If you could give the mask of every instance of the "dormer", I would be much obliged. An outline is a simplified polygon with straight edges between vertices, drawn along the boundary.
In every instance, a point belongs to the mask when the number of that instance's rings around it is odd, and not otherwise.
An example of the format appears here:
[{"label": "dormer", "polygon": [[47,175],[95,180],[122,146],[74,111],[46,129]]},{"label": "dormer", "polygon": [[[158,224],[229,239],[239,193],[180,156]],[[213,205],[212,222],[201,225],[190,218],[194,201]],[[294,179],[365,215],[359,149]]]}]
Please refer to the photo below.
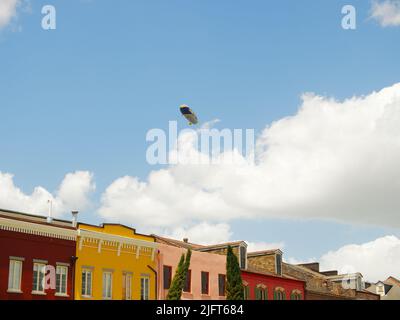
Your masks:
[{"label": "dormer", "polygon": [[267,272],[275,274],[281,276],[282,274],[282,257],[283,253],[279,248],[274,250],[270,250],[254,252],[251,252],[247,254],[249,266],[266,271]]}]

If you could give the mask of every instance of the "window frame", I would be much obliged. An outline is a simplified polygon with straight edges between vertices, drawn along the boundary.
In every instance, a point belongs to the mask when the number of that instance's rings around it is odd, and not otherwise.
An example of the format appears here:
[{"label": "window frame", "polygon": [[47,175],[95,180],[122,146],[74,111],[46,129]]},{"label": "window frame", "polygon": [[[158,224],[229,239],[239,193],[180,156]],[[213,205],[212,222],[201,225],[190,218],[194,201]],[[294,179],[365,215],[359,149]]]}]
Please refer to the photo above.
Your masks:
[{"label": "window frame", "polygon": [[239,248],[239,265],[240,269],[247,269],[247,247],[243,245],[240,245]]},{"label": "window frame", "polygon": [[149,300],[150,300],[150,276],[148,275],[141,275],[140,280],[140,300],[144,301]]},{"label": "window frame", "polygon": [[123,272],[123,285],[122,287],[123,291],[123,295],[122,300],[132,300],[132,290],[133,276],[132,272]]},{"label": "window frame", "polygon": [[[102,277],[102,296],[103,300],[112,300],[113,294],[113,271],[109,270],[103,270]],[[107,280],[108,278],[110,282],[108,284]],[[109,277],[109,278],[107,277],[108,275]]]},{"label": "window frame", "polygon": [[[218,292],[220,297],[225,297],[226,295],[226,275],[224,274],[218,274]],[[223,288],[221,288],[221,280],[223,277]],[[222,295],[220,294],[223,293]]]},{"label": "window frame", "polygon": [[[201,294],[203,295],[207,295],[207,297],[210,293],[210,273],[207,271],[201,271]],[[206,277],[206,281],[207,282],[203,283],[204,278],[203,277],[204,274]],[[205,288],[203,288],[203,284],[206,284]],[[204,292],[203,289],[206,289]]]},{"label": "window frame", "polygon": [[[284,289],[280,288],[275,288],[274,293],[274,300],[281,301],[287,300],[286,299],[286,293]],[[281,297],[282,299],[278,299],[279,296],[279,298]]]},{"label": "window frame", "polygon": [[280,253],[276,253],[275,258],[275,266],[276,274],[278,275],[282,275],[282,254]]},{"label": "window frame", "polygon": [[[22,280],[23,266],[24,258],[13,257],[9,257],[9,266],[8,283],[8,287],[7,292],[10,293],[22,293],[22,289],[21,288],[22,284]],[[15,266],[19,264],[19,275],[18,280],[15,276]],[[12,287],[10,287],[11,281],[12,283]],[[13,285],[18,284],[18,287]]]},{"label": "window frame", "polygon": [[265,285],[261,284],[258,284],[255,288],[255,300],[264,301],[268,300],[268,289]]},{"label": "window frame", "polygon": [[244,295],[244,300],[250,300],[250,290],[249,285],[243,285]]},{"label": "window frame", "polygon": [[[81,296],[84,298],[92,298],[93,292],[93,275],[94,273],[93,268],[89,267],[83,267],[81,270]],[[88,276],[90,273],[90,286],[88,286],[88,280],[87,282]],[[83,276],[85,273],[85,286],[83,286]]]},{"label": "window frame", "polygon": [[[192,272],[190,268],[187,272],[185,280],[185,283],[183,288],[183,292],[187,293],[191,293],[191,284]],[[187,289],[189,290],[186,290]]]},{"label": "window frame", "polygon": [[291,300],[296,300],[294,301],[302,300],[302,294],[298,289],[297,291],[296,289],[292,291],[291,296]]},{"label": "window frame", "polygon": [[[45,288],[46,265],[46,263],[41,261],[40,261],[34,261],[33,264],[32,285],[32,291],[31,293],[35,295],[46,295]],[[40,274],[44,275],[42,279],[40,279]],[[35,275],[37,272],[36,281],[35,280]],[[39,270],[35,270],[35,266],[37,269]],[[40,266],[42,270],[39,269]],[[42,288],[39,287],[42,286]],[[39,283],[42,282],[41,284]]]},{"label": "window frame", "polygon": [[[164,265],[163,268],[163,289],[165,290],[169,290],[171,286],[172,282],[172,266]],[[165,272],[167,270],[169,270],[169,272],[168,287],[166,281]]]},{"label": "window frame", "polygon": [[[68,277],[69,269],[68,265],[61,264],[57,264],[56,267],[56,286],[55,295],[58,296],[68,296]],[[62,287],[62,276],[64,275],[65,277],[65,292],[61,291],[59,291]],[[60,268],[65,270],[65,275],[63,274],[60,274],[60,278],[58,277]],[[59,280],[60,282],[59,286],[58,284],[57,286]]]}]

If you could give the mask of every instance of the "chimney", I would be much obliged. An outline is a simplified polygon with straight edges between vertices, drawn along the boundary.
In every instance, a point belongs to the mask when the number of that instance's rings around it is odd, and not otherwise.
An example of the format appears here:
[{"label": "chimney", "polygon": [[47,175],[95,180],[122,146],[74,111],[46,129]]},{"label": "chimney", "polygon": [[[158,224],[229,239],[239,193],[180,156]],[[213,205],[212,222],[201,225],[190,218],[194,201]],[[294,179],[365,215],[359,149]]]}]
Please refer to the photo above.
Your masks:
[{"label": "chimney", "polygon": [[47,219],[47,223],[50,223],[48,224],[52,223],[53,219],[52,214],[52,201],[50,200],[48,200],[49,207]]},{"label": "chimney", "polygon": [[188,243],[189,239],[188,238],[184,238],[183,241],[184,243]]},{"label": "chimney", "polygon": [[77,226],[77,217],[79,212],[77,211],[73,211],[71,212],[72,214],[72,225],[75,229]]}]

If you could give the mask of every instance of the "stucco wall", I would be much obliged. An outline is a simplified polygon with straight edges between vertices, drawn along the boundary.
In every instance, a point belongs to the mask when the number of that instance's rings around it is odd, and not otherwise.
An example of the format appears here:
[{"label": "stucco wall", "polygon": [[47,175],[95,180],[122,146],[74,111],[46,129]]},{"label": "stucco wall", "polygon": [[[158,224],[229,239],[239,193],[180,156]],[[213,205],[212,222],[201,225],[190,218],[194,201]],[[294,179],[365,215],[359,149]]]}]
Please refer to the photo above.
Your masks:
[{"label": "stucco wall", "polygon": [[286,296],[286,300],[290,300],[292,291],[295,290],[301,291],[302,299],[305,297],[305,293],[304,282],[290,279],[286,279],[281,277],[277,277],[248,272],[242,270],[242,277],[243,281],[249,288],[249,300],[255,300],[255,289],[258,285],[262,285],[266,286],[268,294],[268,300],[274,300],[274,290],[277,288],[283,288],[285,292]]},{"label": "stucco wall", "polygon": [[[37,300],[72,299],[72,268],[71,257],[75,255],[75,241],[65,240],[9,231],[0,230],[0,300]],[[55,267],[57,262],[70,264],[67,281],[67,292],[70,297],[56,297],[54,288],[46,290],[47,295],[32,295],[33,271],[33,259],[48,261],[47,264]],[[7,293],[9,272],[9,260],[10,256],[19,257],[24,258],[22,269],[21,289],[22,293]]]},{"label": "stucco wall", "polygon": [[[225,297],[219,297],[218,276],[220,274],[226,274],[226,256],[216,254],[193,251],[192,254],[190,266],[191,274],[191,293],[183,293],[182,300],[206,300],[210,299],[217,300],[224,300]],[[164,290],[163,265],[172,267],[172,277],[174,275],[182,253],[186,253],[186,249],[184,249],[159,243],[159,247],[160,253],[158,258],[159,262],[158,272],[159,276],[159,282],[158,286],[159,290],[159,299],[162,300],[166,299],[168,290]],[[201,271],[209,272],[209,295],[201,295]]]}]

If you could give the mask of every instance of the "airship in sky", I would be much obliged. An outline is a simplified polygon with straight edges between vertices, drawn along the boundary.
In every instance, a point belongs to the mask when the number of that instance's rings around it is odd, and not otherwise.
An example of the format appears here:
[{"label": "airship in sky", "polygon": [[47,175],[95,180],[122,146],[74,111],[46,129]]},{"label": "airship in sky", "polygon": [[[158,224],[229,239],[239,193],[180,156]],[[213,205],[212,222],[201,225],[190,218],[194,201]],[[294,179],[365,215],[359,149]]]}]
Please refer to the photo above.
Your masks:
[{"label": "airship in sky", "polygon": [[198,119],[195,113],[186,105],[181,105],[180,108],[180,110],[183,116],[189,121],[189,125],[194,125],[198,123]]}]

